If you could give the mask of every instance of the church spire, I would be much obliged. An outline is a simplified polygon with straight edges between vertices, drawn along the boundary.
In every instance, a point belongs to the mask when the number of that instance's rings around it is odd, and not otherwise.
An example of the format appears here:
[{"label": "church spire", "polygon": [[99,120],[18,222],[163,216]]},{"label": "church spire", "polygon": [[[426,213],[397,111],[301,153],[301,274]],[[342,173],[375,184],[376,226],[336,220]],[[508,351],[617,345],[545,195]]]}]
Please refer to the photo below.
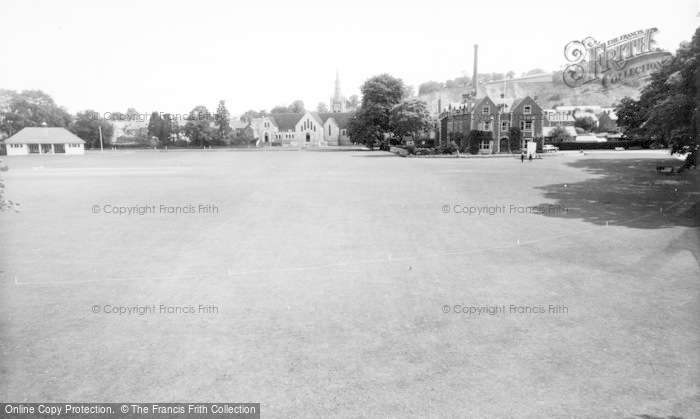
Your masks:
[{"label": "church spire", "polygon": [[338,100],[342,97],[340,85],[339,75],[339,71],[337,68],[336,73],[335,87],[334,96],[334,100]]},{"label": "church spire", "polygon": [[336,71],[336,76],[334,93],[331,99],[331,107],[330,111],[334,113],[339,112],[346,112],[346,107],[345,98],[342,96],[340,84],[339,73],[338,68]]}]

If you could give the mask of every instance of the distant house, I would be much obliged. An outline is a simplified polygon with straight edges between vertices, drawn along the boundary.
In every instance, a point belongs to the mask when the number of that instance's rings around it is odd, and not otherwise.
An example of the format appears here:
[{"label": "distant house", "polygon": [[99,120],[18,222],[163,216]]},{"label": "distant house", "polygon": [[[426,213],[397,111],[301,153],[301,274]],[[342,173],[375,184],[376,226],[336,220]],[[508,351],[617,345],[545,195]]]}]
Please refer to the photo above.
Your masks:
[{"label": "distant house", "polygon": [[76,155],[85,153],[84,144],[86,142],[64,128],[56,127],[25,127],[15,135],[0,141],[5,147],[8,156],[17,155],[42,154],[67,154]]},{"label": "distant house", "polygon": [[544,118],[544,127],[569,126],[575,126],[575,120],[574,116],[570,113],[557,111],[553,109],[543,110]]},{"label": "distant house", "polygon": [[242,120],[244,121],[236,120],[232,120],[228,123],[235,134],[235,136],[240,138],[244,138],[249,141],[253,141],[255,138],[255,131],[252,125],[248,121]]},{"label": "distant house", "polygon": [[[552,143],[554,139],[552,133],[558,126],[549,126],[547,127],[543,127],[543,136],[546,143]],[[570,138],[566,141],[570,142],[574,142],[579,134],[577,133],[576,129],[572,126],[562,126],[562,128],[566,130]]]},{"label": "distant house", "polygon": [[615,112],[610,110],[602,112],[599,117],[599,129],[603,131],[610,132],[619,132],[620,128],[618,125],[618,118]]}]

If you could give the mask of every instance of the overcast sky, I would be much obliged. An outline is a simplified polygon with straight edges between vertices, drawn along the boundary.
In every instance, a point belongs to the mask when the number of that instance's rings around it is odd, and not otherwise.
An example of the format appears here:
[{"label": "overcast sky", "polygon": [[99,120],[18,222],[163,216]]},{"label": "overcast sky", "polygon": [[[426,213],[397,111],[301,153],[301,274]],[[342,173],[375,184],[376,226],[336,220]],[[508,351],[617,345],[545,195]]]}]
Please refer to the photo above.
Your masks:
[{"label": "overcast sky", "polygon": [[343,95],[358,94],[363,81],[376,74],[389,73],[414,86],[429,80],[444,81],[473,71],[473,44],[479,43],[479,72],[522,72],[537,68],[554,71],[566,63],[562,51],[568,42],[591,36],[600,42],[641,29],[658,27],[657,46],[674,52],[681,41],[689,40],[699,24],[700,0],[635,1],[591,0],[576,2],[542,0],[532,1],[417,1],[353,0],[341,2],[316,0],[243,2],[198,0],[157,2],[31,1],[4,2],[0,16],[0,89],[42,89],[72,113],[90,108],[99,112],[122,111],[134,106],[139,112],[187,113],[198,104],[214,110],[222,98],[233,116],[250,109],[267,109],[301,99],[312,111],[320,101],[328,102],[333,92],[336,69],[340,72]]}]

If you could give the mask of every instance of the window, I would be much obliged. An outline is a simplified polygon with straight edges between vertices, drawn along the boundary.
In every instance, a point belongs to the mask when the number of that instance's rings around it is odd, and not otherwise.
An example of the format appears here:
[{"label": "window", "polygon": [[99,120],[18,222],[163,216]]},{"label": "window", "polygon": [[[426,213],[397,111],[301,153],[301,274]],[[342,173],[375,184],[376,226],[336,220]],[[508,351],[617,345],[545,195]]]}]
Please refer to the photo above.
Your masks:
[{"label": "window", "polygon": [[490,150],[490,141],[486,140],[481,140],[480,145],[480,150]]},{"label": "window", "polygon": [[29,144],[29,153],[32,154],[38,154],[39,152],[39,145],[37,144]]},{"label": "window", "polygon": [[520,127],[521,131],[531,131],[532,129],[532,121],[520,121]]},{"label": "window", "polygon": [[332,128],[329,124],[328,129],[328,134],[329,136],[332,135],[331,127]]},{"label": "window", "polygon": [[489,106],[484,106],[482,110],[482,114],[487,115],[490,113],[489,110]]},{"label": "window", "polygon": [[482,126],[482,131],[489,131],[491,130],[491,126],[490,122],[484,122]]},{"label": "window", "polygon": [[54,152],[57,153],[65,153],[65,151],[64,144],[55,144],[54,147]]},{"label": "window", "polygon": [[52,148],[51,144],[41,144],[41,150],[42,154],[51,154],[52,152]]},{"label": "window", "polygon": [[531,106],[527,105],[528,106],[524,106],[524,108],[523,113],[526,114],[531,114]]},{"label": "window", "polygon": [[341,132],[344,137],[346,135],[346,131],[344,128]]},{"label": "window", "polygon": [[504,131],[508,131],[509,129],[509,122],[507,121],[502,121],[501,126],[501,130]]}]

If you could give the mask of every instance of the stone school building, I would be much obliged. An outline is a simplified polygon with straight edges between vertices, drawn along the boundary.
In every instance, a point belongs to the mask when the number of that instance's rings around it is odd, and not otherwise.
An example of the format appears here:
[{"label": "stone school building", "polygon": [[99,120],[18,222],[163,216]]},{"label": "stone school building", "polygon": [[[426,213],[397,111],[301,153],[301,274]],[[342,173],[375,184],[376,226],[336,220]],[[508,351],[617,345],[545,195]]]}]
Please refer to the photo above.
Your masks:
[{"label": "stone school building", "polygon": [[84,141],[64,128],[56,127],[25,127],[13,136],[0,141],[0,148],[3,154],[10,156],[16,155],[47,154],[64,154],[68,155],[85,154]]},{"label": "stone school building", "polygon": [[479,146],[479,154],[492,154],[508,152],[509,130],[513,127],[519,127],[522,133],[521,148],[526,148],[526,143],[542,137],[543,117],[544,117],[542,109],[530,96],[514,99],[497,99],[497,102],[486,96],[466,103],[458,104],[451,104],[439,114],[441,144],[447,144],[453,132],[462,132],[466,138],[472,130],[487,131],[492,133],[492,140],[488,141],[484,140]]},{"label": "stone school building", "polygon": [[261,118],[255,119],[253,123],[256,127],[260,145],[269,145],[273,143],[277,143],[282,146],[288,146],[302,148],[353,145],[347,133],[347,124],[355,114],[351,112],[326,113],[310,112],[302,113],[280,113]]}]

